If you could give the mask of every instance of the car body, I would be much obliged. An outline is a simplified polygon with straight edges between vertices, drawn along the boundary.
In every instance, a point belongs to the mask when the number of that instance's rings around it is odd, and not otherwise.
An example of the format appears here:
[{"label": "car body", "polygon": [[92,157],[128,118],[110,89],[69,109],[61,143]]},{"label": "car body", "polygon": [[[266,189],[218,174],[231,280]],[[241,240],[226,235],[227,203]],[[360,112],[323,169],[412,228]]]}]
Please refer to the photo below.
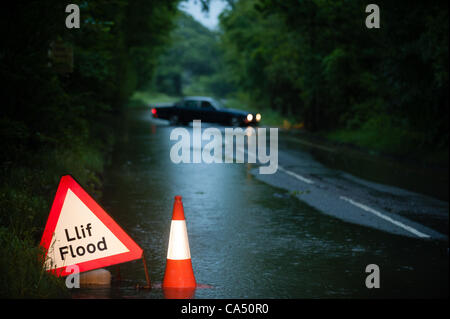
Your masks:
[{"label": "car body", "polygon": [[257,125],[261,119],[261,115],[239,110],[225,108],[220,102],[210,97],[194,96],[190,96],[184,98],[172,105],[168,106],[156,106],[152,107],[152,114],[154,118],[169,120],[172,125],[181,124],[186,125],[194,120],[200,120],[204,122],[215,123],[234,126]]}]

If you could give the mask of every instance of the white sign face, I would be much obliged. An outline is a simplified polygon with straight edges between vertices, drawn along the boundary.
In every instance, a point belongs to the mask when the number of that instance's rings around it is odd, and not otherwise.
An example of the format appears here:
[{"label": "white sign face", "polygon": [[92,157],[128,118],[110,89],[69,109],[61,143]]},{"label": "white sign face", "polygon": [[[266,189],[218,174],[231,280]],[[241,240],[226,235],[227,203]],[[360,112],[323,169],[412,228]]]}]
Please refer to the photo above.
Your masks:
[{"label": "white sign face", "polygon": [[66,195],[56,227],[53,234],[50,246],[48,249],[45,266],[46,270],[55,269],[115,255],[128,252],[129,250],[114,234],[69,188]]}]

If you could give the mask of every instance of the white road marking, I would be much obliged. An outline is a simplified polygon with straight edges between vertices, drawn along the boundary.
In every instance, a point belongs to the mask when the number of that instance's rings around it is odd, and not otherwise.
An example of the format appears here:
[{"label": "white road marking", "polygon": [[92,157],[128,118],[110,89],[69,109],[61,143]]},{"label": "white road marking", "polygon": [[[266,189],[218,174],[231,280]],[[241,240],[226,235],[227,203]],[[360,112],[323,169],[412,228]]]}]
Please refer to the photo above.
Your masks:
[{"label": "white road marking", "polygon": [[[340,199],[344,200],[355,206],[360,208],[377,216],[383,219],[392,223],[397,226],[402,228],[409,232],[410,232],[417,236],[421,238],[430,238],[431,236],[423,233],[411,227],[393,219],[392,218],[381,213],[363,204],[357,202],[351,199],[344,196],[340,196]],[[278,168],[281,171],[289,175],[294,177],[299,180],[308,184],[313,184],[315,183],[311,180],[291,171],[285,169],[279,165]],[[243,150],[246,154],[252,153],[256,159],[256,155],[251,152]]]},{"label": "white road marking", "polygon": [[296,178],[299,180],[308,184],[313,184],[315,183],[311,180],[300,175],[285,169],[283,167],[279,166],[278,165],[278,169],[283,172]]},{"label": "white road marking", "polygon": [[[423,233],[411,227],[393,219],[392,218],[381,213],[363,204],[357,202],[349,198],[340,195],[340,199],[344,200],[355,206],[360,208],[377,216],[383,219],[392,223],[397,226],[402,228],[409,232],[410,232],[417,236],[421,238],[430,238],[431,236]],[[301,175],[285,169],[282,166],[278,165],[278,170],[279,170],[291,176],[292,176],[301,181],[308,184],[314,184],[314,181],[302,176]],[[244,150],[245,153],[250,154],[256,157],[256,154],[252,154],[254,153],[247,150]]]},{"label": "white road marking", "polygon": [[340,199],[344,200],[355,206],[360,208],[375,215],[392,223],[397,226],[402,228],[408,231],[421,238],[430,238],[430,236],[402,223],[391,218],[363,204],[356,202],[349,198],[340,195]]}]

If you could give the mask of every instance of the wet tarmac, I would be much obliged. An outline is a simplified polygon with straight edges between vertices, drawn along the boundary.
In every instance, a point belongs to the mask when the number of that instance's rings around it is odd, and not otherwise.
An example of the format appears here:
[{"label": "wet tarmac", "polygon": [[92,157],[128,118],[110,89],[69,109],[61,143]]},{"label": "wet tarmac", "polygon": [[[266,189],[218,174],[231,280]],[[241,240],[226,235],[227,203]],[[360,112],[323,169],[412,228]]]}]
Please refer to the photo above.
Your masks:
[{"label": "wet tarmac", "polygon": [[[288,187],[290,176],[278,171],[276,181],[266,181],[257,174],[258,165],[246,163],[238,164],[175,164],[171,162],[169,152],[174,142],[169,139],[172,128],[166,122],[153,120],[148,110],[130,112],[118,132],[118,141],[111,166],[107,169],[104,195],[100,203],[144,250],[153,286],[152,290],[136,289],[136,283],[146,283],[141,260],[120,264],[120,281],[117,280],[117,266],[108,267],[115,279],[111,288],[93,289],[78,289],[72,293],[74,298],[165,298],[160,285],[164,275],[174,195],[182,195],[187,225],[192,262],[197,282],[213,288],[196,288],[194,298],[421,298],[448,297],[448,240],[445,234],[441,239],[427,239],[399,234],[362,225],[325,213],[303,198],[311,193],[308,185]],[[298,166],[280,159],[280,164],[288,170],[308,177],[317,185],[331,188],[329,178],[322,184],[319,180],[328,174],[335,179],[334,189],[341,189],[355,177],[326,167],[310,165],[314,159],[307,162],[312,171],[305,171]],[[368,275],[365,270],[370,263],[380,267],[380,289],[367,289],[365,282]],[[297,149],[288,152],[291,157],[311,157],[305,150]],[[446,210],[448,226],[448,203],[440,202],[439,210]],[[354,184],[373,183],[363,179]],[[432,223],[423,227],[436,230]],[[353,192],[357,187],[353,185],[347,192]],[[338,182],[347,178],[343,186]],[[280,157],[286,157],[280,148]],[[422,208],[427,206],[420,200]]]}]

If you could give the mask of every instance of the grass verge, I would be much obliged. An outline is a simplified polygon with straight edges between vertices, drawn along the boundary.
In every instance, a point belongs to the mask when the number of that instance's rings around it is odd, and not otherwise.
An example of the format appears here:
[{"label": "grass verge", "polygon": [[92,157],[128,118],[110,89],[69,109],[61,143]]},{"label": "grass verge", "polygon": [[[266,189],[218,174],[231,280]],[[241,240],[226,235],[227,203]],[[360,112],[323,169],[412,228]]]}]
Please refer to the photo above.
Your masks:
[{"label": "grass verge", "polygon": [[97,135],[92,135],[85,139],[65,138],[56,143],[49,143],[26,145],[25,140],[6,143],[4,140],[4,149],[12,145],[11,153],[14,158],[3,158],[0,167],[0,298],[63,298],[70,297],[69,291],[65,286],[63,278],[57,278],[43,271],[41,260],[42,254],[39,244],[61,175],[72,174],[86,189],[95,198],[101,198],[102,180],[102,173],[107,161],[108,149],[112,148],[113,138],[105,122],[96,126],[95,130],[102,131],[103,140]]},{"label": "grass verge", "polygon": [[392,124],[388,118],[380,117],[371,119],[360,127],[356,129],[343,129],[320,133],[322,136],[331,141],[339,143],[344,143],[356,146],[370,153],[393,156],[399,158],[415,161],[428,165],[441,166],[443,167],[448,165],[449,152],[447,147],[446,149],[430,147],[423,139],[423,135]]},{"label": "grass verge", "polygon": [[136,91],[129,100],[127,106],[129,108],[136,108],[147,107],[150,105],[158,103],[175,103],[180,98],[178,97],[170,96],[163,93]]}]

